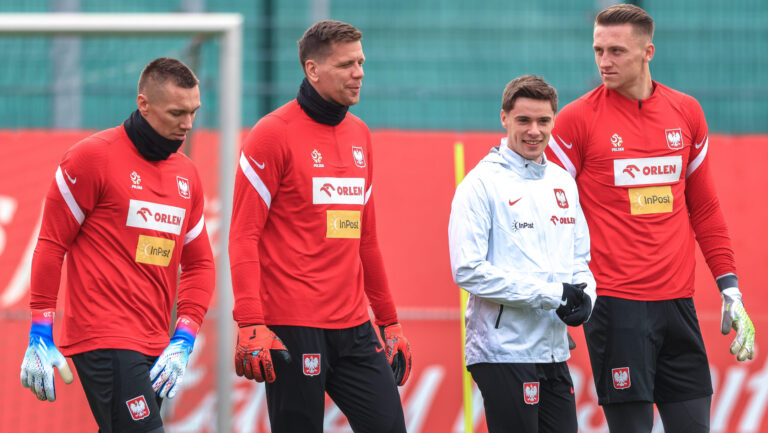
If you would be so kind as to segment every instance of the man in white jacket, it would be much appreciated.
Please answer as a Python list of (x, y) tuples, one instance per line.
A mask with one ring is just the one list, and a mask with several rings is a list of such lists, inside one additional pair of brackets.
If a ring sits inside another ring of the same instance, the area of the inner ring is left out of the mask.
[(512, 431), (574, 433), (578, 431), (573, 387), (566, 361), (569, 357), (567, 326), (579, 326), (588, 319), (596, 299), (595, 281), (588, 265), (590, 258), (589, 231), (579, 204), (577, 188), (573, 178), (559, 166), (547, 162), (544, 153), (554, 124), (557, 107), (557, 91), (538, 76), (526, 75), (507, 83), (502, 99), (501, 122), (508, 135), (467, 176), (457, 188), (452, 205), (449, 227), (450, 256), (454, 282), (470, 294), (466, 312), (466, 363), (483, 396), (489, 433)]

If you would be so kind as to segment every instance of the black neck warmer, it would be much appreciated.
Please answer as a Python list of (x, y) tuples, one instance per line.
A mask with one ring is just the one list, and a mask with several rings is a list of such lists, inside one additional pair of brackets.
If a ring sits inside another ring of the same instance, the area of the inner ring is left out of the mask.
[(135, 110), (124, 123), (124, 127), (128, 136), (142, 156), (149, 161), (155, 161), (166, 160), (171, 154), (176, 152), (182, 144), (184, 140), (171, 140), (164, 137), (157, 133), (143, 117), (138, 110)]
[(302, 82), (297, 96), (297, 100), (300, 106), (307, 115), (317, 122), (332, 126), (336, 126), (344, 120), (349, 107), (325, 100), (320, 95), (305, 78)]

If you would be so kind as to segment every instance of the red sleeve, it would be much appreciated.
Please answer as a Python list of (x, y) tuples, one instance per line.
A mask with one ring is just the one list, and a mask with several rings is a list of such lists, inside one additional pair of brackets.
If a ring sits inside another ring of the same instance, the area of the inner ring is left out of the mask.
[(259, 243), (262, 231), (267, 219), (271, 202), (277, 193), (285, 167), (284, 141), (285, 123), (275, 115), (262, 118), (246, 137), (239, 160), (239, 165), (235, 178), (235, 183), (232, 216), (229, 235), (229, 256), (234, 298), (233, 319), (241, 326), (264, 323), (260, 292), (261, 277), (259, 255)]
[(67, 151), (57, 169), (52, 183), (46, 196), (40, 232), (33, 256), (31, 270), (30, 309), (55, 308), (61, 279), (61, 268), (64, 256), (80, 230), (81, 226), (96, 205), (99, 197), (105, 161), (101, 152), (101, 140), (89, 138), (75, 145)]
[(575, 178), (580, 171), (582, 166), (583, 150), (588, 139), (584, 126), (584, 108), (579, 109), (576, 105), (579, 101), (578, 100), (565, 106), (555, 118), (555, 124), (551, 134), (549, 144), (545, 150), (547, 159), (561, 166)]
[[(394, 323), (398, 321), (395, 305), (390, 292), (382, 256), (379, 247), (376, 231), (375, 213), (372, 183), (369, 187), (370, 192), (363, 213), (363, 230), (361, 236), (360, 249), (359, 253), (363, 269), (365, 291), (375, 316), (376, 325), (382, 326)], [(370, 145), (370, 134), (369, 136), (369, 153), (368, 157), (369, 173), (369, 179), (372, 179), (373, 167), (372, 149)]]
[(686, 186), (685, 195), (690, 218), (696, 238), (712, 274), (716, 278), (729, 273), (736, 273), (735, 260), (727, 227), (712, 180), (710, 166), (706, 157), (709, 146), (707, 124), (702, 110), (694, 99), (688, 108), (692, 126), (693, 142), (690, 148), (691, 153), (686, 171)]
[(180, 263), (181, 267), (181, 272), (177, 306), (178, 316), (187, 316), (197, 323), (201, 324), (207, 310), (215, 285), (215, 276), (213, 256), (204, 219), (204, 196), (200, 177), (196, 175), (192, 193), (194, 202), (192, 208), (191, 217), (185, 237)]

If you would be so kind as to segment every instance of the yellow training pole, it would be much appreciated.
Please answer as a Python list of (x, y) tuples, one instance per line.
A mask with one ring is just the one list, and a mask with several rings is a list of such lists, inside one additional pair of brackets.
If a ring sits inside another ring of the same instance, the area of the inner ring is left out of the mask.
[[(466, 334), (465, 313), (468, 300), (468, 293), (464, 290), (460, 289), (461, 339), (461, 364), (463, 392), (464, 428), (464, 433), (473, 433), (472, 398), (472, 381), (471, 376), (465, 366), (465, 346)], [(465, 173), (465, 163), (464, 148), (461, 142), (454, 143), (454, 157), (455, 179), (456, 187), (463, 180)]]

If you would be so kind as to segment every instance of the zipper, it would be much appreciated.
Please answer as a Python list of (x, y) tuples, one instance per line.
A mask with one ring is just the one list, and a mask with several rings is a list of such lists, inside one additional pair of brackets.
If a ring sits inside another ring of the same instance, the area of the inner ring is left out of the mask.
[(499, 312), (496, 320), (495, 327), (497, 329), (499, 328), (501, 316), (503, 311), (503, 305), (499, 305)]

